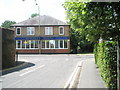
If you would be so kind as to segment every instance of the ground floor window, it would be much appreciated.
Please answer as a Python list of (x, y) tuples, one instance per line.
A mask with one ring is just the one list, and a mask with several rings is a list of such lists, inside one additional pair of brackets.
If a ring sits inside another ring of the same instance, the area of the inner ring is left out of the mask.
[(68, 40), (42, 40), (42, 49), (65, 49), (66, 48), (67, 50), (68, 46)]
[(38, 48), (38, 40), (16, 40), (16, 49), (34, 49)]
[[(67, 49), (68, 47), (68, 40), (41, 40), (41, 48), (44, 49)], [(39, 47), (39, 40), (16, 40), (16, 49), (38, 49)]]

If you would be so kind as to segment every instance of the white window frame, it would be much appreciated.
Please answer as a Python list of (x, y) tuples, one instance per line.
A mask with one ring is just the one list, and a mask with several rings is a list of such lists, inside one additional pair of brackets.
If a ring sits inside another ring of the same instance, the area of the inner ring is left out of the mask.
[[(16, 40), (16, 49), (35, 49), (39, 49), (39, 42), (38, 44), (38, 48), (35, 48), (35, 42), (37, 40), (30, 40), (30, 42), (28, 42), (29, 44), (29, 48), (26, 48), (26, 42), (25, 44), (25, 48), (22, 48), (22, 40)], [(31, 48), (31, 41), (33, 41), (34, 43), (33, 47), (34, 46), (33, 48)], [(18, 41), (20, 41), (20, 48), (18, 48), (18, 43), (17, 45)], [(27, 41), (26, 39), (25, 42)]]
[[(60, 26), (59, 29), (59, 35), (65, 35), (64, 34), (64, 26)], [(63, 33), (61, 34), (60, 32), (60, 28), (63, 28)]]
[[(67, 44), (67, 48), (65, 48), (63, 45), (64, 49), (69, 49), (68, 48), (68, 40), (66, 40)], [(65, 39), (64, 41), (64, 46), (65, 44)]]
[[(20, 40), (16, 40), (16, 49), (22, 49), (22, 41)], [(20, 48), (18, 48), (18, 41), (20, 41)]]
[[(35, 27), (27, 27), (27, 35), (35, 35)], [(32, 29), (30, 28), (33, 28), (33, 32), (32, 34)]]
[[(17, 27), (16, 28), (16, 35), (21, 35), (21, 27)], [(17, 29), (19, 28), (20, 30), (20, 34), (17, 34)]]
[[(63, 44), (63, 48), (60, 48), (60, 40), (58, 40), (58, 48), (55, 48), (55, 39), (54, 42), (54, 48), (50, 48), (50, 42), (49, 44), (49, 48), (47, 48), (47, 44), (46, 46), (47, 42), (46, 41), (48, 40), (45, 40), (45, 48), (42, 48), (42, 45), (41, 48), (42, 49), (64, 49), (68, 49), (68, 39), (67, 42), (67, 48), (64, 48), (64, 40), (62, 40)], [(50, 40), (49, 39), (49, 41), (50, 41)]]
[(53, 35), (53, 27), (45, 27), (45, 35)]

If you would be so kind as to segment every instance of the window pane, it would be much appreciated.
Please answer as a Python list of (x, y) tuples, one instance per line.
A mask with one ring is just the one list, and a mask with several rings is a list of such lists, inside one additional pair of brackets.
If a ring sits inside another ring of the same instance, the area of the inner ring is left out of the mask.
[(60, 48), (63, 48), (63, 40), (60, 40)]
[(52, 34), (53, 36), (53, 30), (51, 26), (49, 30), (51, 36)]
[(22, 40), (22, 48), (25, 48), (26, 41), (24, 40)]
[(20, 28), (17, 28), (17, 34), (20, 34)]
[(36, 40), (35, 43), (35, 48), (38, 48), (38, 40)]
[(46, 48), (49, 48), (49, 40), (46, 40)]
[(55, 44), (55, 40), (50, 40), (50, 48), (54, 48)]
[(45, 48), (45, 40), (43, 40), (42, 43), (42, 48)]
[(60, 32), (59, 30), (60, 35), (63, 35), (64, 33), (64, 27), (61, 27), (59, 28)]
[(55, 40), (55, 48), (58, 48), (58, 40)]
[(61, 26), (60, 30), (60, 34), (63, 34), (63, 28)]
[(31, 40), (31, 48), (34, 48), (35, 41), (33, 40)]
[(27, 29), (27, 35), (30, 35), (30, 30), (28, 26)]
[(45, 27), (45, 35), (53, 35), (53, 28), (51, 27)]
[(17, 48), (21, 48), (21, 41), (19, 39), (17, 42)]
[(67, 40), (64, 40), (64, 48), (67, 48)]
[(29, 42), (31, 41), (27, 40), (26, 41), (26, 48), (29, 48), (30, 44)]
[(48, 31), (48, 27), (45, 27), (45, 35), (49, 35)]
[(31, 35), (34, 35), (34, 30), (32, 30), (31, 33)]
[(20, 28), (17, 28), (16, 31), (17, 34), (20, 34)]
[(27, 27), (27, 35), (34, 35), (34, 27)]

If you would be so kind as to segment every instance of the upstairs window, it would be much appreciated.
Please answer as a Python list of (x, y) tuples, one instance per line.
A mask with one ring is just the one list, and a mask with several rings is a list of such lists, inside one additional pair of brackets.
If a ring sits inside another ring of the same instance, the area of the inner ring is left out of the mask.
[(22, 28), (18, 27), (16, 29), (16, 35), (21, 35), (21, 29)]
[(53, 27), (45, 27), (45, 35), (53, 35)]
[(64, 28), (65, 27), (61, 26), (59, 28), (59, 35), (64, 35)]
[(27, 35), (34, 35), (35, 32), (34, 27), (27, 27)]

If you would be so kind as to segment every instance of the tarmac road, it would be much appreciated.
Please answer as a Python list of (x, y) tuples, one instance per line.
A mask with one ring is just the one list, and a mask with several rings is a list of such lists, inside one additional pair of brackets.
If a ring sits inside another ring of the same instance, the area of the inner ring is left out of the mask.
[(43, 55), (33, 54), (29, 55), (22, 54), (24, 55), (19, 55), (19, 61), (22, 61), (29, 62), (29, 67), (22, 69), (18, 71), (13, 72), (2, 76), (2, 88), (63, 88), (69, 78), (71, 74), (74, 70), (79, 61), (84, 60), (87, 58), (91, 58), (88, 56), (88, 57), (80, 55), (75, 55), (77, 54), (72, 55), (64, 54), (60, 54), (52, 55), (54, 54), (48, 55)]

